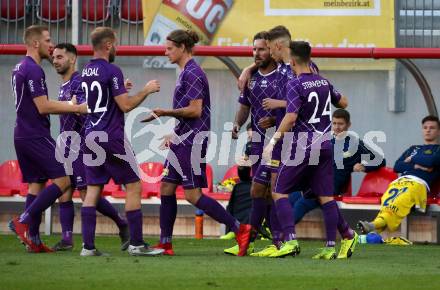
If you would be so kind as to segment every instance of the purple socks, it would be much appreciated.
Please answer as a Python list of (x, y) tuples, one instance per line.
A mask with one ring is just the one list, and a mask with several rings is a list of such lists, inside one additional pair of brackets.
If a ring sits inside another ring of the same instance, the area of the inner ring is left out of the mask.
[(338, 216), (338, 220), (337, 227), (340, 234), (343, 239), (353, 239), (354, 235), (354, 231), (350, 228), (349, 224), (346, 222), (341, 213), (339, 207), (337, 207)]
[(277, 212), (275, 204), (273, 200), (272, 201), (270, 212), (270, 228), (272, 235), (273, 240), (273, 244), (277, 246), (278, 247), (280, 246), (282, 241), (283, 241), (283, 236), (281, 226), (278, 220)]
[(74, 205), (72, 201), (66, 201), (68, 202), (63, 202), (59, 203), (59, 215), (62, 232), (62, 239), (65, 243), (69, 244), (73, 244), (72, 236), (74, 219)]
[[(37, 242), (38, 242), (39, 238), (39, 229), (41, 222), (41, 214), (32, 218), (28, 225), (29, 225), (29, 234), (31, 238)], [(33, 194), (28, 193), (26, 197), (25, 206), (25, 211), (28, 209), (37, 197), (36, 195), (31, 195)]]
[(335, 245), (336, 237), (336, 233), (338, 222), (338, 206), (335, 200), (326, 203), (321, 206), (323, 213), (324, 220), (326, 231), (327, 241), (326, 246), (329, 247), (334, 247)]
[(105, 216), (106, 216), (113, 220), (119, 228), (126, 226), (127, 226), (127, 222), (123, 219), (121, 217), (115, 207), (112, 206), (110, 202), (103, 197), (101, 197), (98, 201), (96, 206), (96, 210)]
[(254, 229), (258, 229), (260, 228), (264, 218), (266, 214), (267, 207), (265, 198), (253, 198), (252, 201), (251, 213), (250, 214), (249, 222)]
[(172, 239), (173, 229), (176, 218), (177, 212), (177, 204), (176, 195), (174, 194), (172, 195), (161, 195), (160, 216), (160, 227), (161, 231), (160, 238), (160, 244), (172, 243)]
[(38, 219), (39, 215), (41, 220), (41, 214), (57, 200), (62, 194), (62, 192), (59, 187), (55, 184), (51, 184), (41, 191), (31, 204), (20, 217), (20, 222), (23, 223), (31, 225), (31, 219)]
[(96, 218), (96, 208), (94, 207), (84, 207), (84, 205), (81, 209), (82, 229), (83, 243), (83, 247), (86, 249), (91, 250), (95, 249), (94, 240), (95, 240)]
[(142, 224), (143, 222), (143, 217), (141, 209), (136, 209), (138, 210), (126, 211), (126, 215), (129, 227), (130, 235), (130, 245), (135, 246), (139, 246), (144, 245), (143, 234)]
[(201, 196), (195, 205), (198, 208), (204, 211), (208, 215), (215, 220), (226, 225), (233, 231), (236, 233), (238, 233), (240, 223), (217, 202), (213, 199), (207, 196), (202, 194)]
[(283, 237), (284, 241), (296, 240), (294, 219), (293, 218), (293, 210), (288, 198), (282, 198), (275, 201), (275, 205), (277, 213), (278, 220), (281, 226), (283, 234)]

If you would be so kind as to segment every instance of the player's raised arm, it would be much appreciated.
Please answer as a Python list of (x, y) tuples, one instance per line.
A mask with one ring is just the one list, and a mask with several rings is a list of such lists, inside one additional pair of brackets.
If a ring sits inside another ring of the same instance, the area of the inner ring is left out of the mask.
[(348, 98), (346, 96), (342, 95), (341, 96), (341, 97), (338, 103), (335, 104), (335, 107), (343, 109), (347, 108), (348, 104)]
[(44, 96), (35, 97), (33, 100), (36, 106), (39, 113), (43, 115), (50, 114), (59, 114), (70, 113), (87, 114), (87, 107), (85, 103), (80, 105), (74, 104), (73, 102), (61, 101), (49, 100), (47, 96), (43, 95)]
[(148, 82), (145, 85), (139, 92), (132, 96), (130, 96), (126, 93), (119, 95), (114, 98), (119, 108), (125, 113), (129, 112), (135, 108), (141, 103), (144, 101), (147, 96), (156, 92), (160, 91), (160, 83), (156, 80), (152, 80)]
[(244, 90), (251, 77), (252, 73), (256, 71), (258, 68), (257, 64), (256, 63), (252, 63), (252, 64), (245, 68), (244, 68), (239, 77), (237, 81), (237, 85), (239, 90), (241, 91), (245, 91)]
[(190, 101), (188, 106), (182, 108), (174, 109), (156, 109), (152, 111), (158, 116), (156, 117), (166, 116), (178, 118), (200, 118), (202, 114), (203, 104), (203, 100), (201, 99), (195, 99)]

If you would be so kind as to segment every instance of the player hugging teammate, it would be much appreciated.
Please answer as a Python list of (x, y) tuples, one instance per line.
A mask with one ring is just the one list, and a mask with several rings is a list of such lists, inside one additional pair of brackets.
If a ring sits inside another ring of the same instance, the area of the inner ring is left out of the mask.
[[(83, 245), (80, 256), (99, 256), (104, 254), (95, 247), (96, 210), (114, 220), (119, 228), (122, 249), (135, 256), (174, 255), (172, 243), (173, 229), (177, 211), (176, 189), (179, 184), (183, 186), (186, 200), (219, 222), (225, 224), (235, 232), (237, 245), (224, 251), (229, 254), (241, 256), (275, 257), (296, 256), (301, 252), (296, 236), (292, 210), (286, 195), (298, 189), (314, 196), (320, 202), (323, 213), (327, 238), (325, 246), (314, 258), (324, 259), (349, 258), (354, 250), (357, 237), (344, 220), (333, 197), (333, 145), (330, 138), (331, 106), (345, 108), (348, 102), (328, 81), (320, 76), (318, 68), (311, 60), (311, 48), (307, 42), (292, 42), (290, 32), (282, 25), (265, 32), (261, 32), (254, 36), (254, 53), (255, 63), (245, 70), (239, 82), (244, 89), (239, 99), (240, 106), (232, 134), (235, 139), (250, 112), (254, 134), (251, 154), (257, 156), (252, 168), (253, 173), (251, 225), (241, 224), (216, 201), (200, 191), (206, 186), (206, 157), (211, 117), (209, 84), (205, 73), (192, 57), (193, 48), (200, 38), (194, 31), (174, 30), (167, 37), (165, 53), (171, 63), (177, 64), (181, 69), (174, 92), (172, 109), (156, 109), (143, 122), (148, 122), (163, 116), (174, 117), (179, 121), (172, 134), (166, 137), (161, 147), (169, 149), (161, 186), (160, 226), (161, 232), (158, 245), (151, 247), (143, 241), (142, 233), (141, 186), (136, 158), (124, 132), (124, 114), (137, 107), (150, 95), (160, 90), (160, 84), (155, 80), (147, 82), (139, 92), (129, 97), (127, 90), (131, 87), (131, 82), (125, 82), (120, 68), (113, 64), (116, 54), (117, 36), (111, 28), (98, 27), (91, 34), (93, 57), (79, 73), (75, 72), (76, 50), (72, 44), (56, 45), (54, 65), (64, 82), (60, 89), (59, 101), (49, 100), (43, 71), (40, 65), (42, 59), (50, 59), (53, 47), (48, 30), (40, 26), (32, 26), (26, 29), (24, 40), (27, 48), (27, 54), (13, 70), (12, 85), (16, 100), (17, 120), (14, 135), (15, 146), (24, 181), (29, 183), (29, 193), (26, 200), (26, 209), (20, 217), (12, 220), (9, 226), (31, 252), (46, 252), (72, 249), (73, 212), (72, 193), (75, 188), (80, 189), (83, 202), (81, 210)], [(60, 217), (62, 225), (62, 240), (51, 250), (41, 242), (38, 232), (42, 212), (60, 198)], [(117, 212), (101, 195), (104, 186), (111, 179), (124, 186), (126, 193), (126, 220), (122, 219)], [(50, 135), (49, 114), (61, 114), (62, 149), (62, 156), (77, 154), (68, 173), (56, 157), (57, 146)], [(269, 219), (274, 244), (253, 254), (253, 242), (264, 218)], [(338, 255), (335, 249), (337, 228), (343, 237)], [(276, 135), (266, 137), (266, 129), (276, 126)], [(45, 187), (48, 179), (53, 183)], [(100, 153), (105, 155), (101, 161)]]

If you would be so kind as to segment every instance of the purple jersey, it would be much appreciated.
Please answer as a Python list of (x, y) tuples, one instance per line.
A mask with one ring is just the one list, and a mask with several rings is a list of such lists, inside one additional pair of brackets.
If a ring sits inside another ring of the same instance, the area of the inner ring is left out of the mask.
[[(183, 138), (182, 143), (184, 145), (191, 145), (194, 143), (202, 143), (206, 142), (206, 138), (202, 138), (208, 135), (210, 128), (210, 97), (208, 81), (204, 72), (196, 62), (193, 59), (189, 60), (180, 74), (177, 81), (173, 101), (173, 109), (183, 108), (189, 106), (191, 100), (203, 99), (202, 114), (200, 118), (177, 118), (179, 122), (174, 129), (177, 136), (181, 136)], [(207, 132), (201, 135), (203, 136), (197, 134), (200, 132)], [(194, 140), (196, 135), (198, 135), (197, 140)]]
[[(340, 101), (341, 95), (327, 80), (320, 76), (312, 73), (306, 73), (290, 80), (287, 84), (287, 107), (286, 112), (299, 114), (293, 128), (294, 136), (294, 143), (296, 142), (300, 132), (307, 132), (308, 136), (308, 146), (320, 139), (322, 135), (328, 133), (331, 128), (331, 103), (335, 105)], [(321, 146), (322, 149), (326, 149), (331, 148), (331, 141), (327, 139)]]
[(271, 98), (275, 99), (277, 96), (277, 71), (273, 70), (272, 72), (264, 75), (257, 71), (252, 75), (248, 85), (238, 99), (239, 103), (240, 103), (251, 108), (251, 121), (253, 134), (258, 134), (260, 137), (260, 141), (252, 144), (258, 144), (262, 152), (266, 130), (262, 128), (258, 125), (259, 120), (265, 117), (272, 117), (276, 114), (272, 111), (265, 110), (262, 105), (264, 98)]
[(124, 84), (124, 80), (122, 72), (120, 68), (110, 63), (103, 59), (92, 59), (83, 69), (81, 74), (82, 80), (81, 86), (84, 91), (85, 96), (87, 100), (89, 114), (87, 115), (86, 126), (86, 135), (92, 131), (103, 131), (108, 134), (109, 140), (124, 139), (124, 124), (125, 126), (124, 114), (113, 98), (127, 92)]
[[(61, 101), (70, 101), (74, 95), (76, 98), (77, 104), (82, 104), (86, 101), (83, 89), (81, 85), (82, 80), (80, 75), (78, 72), (74, 72), (72, 75), (70, 80), (62, 84), (59, 91), (58, 100)], [(85, 115), (69, 114), (60, 114), (60, 133), (67, 131), (75, 131), (79, 133), (81, 137), (84, 137), (84, 124), (86, 117)]]
[[(288, 82), (295, 77), (294, 73), (291, 68), (290, 64), (282, 63), (278, 65), (277, 70), (277, 92), (276, 99), (281, 100), (286, 100), (287, 93), (286, 89), (287, 85)], [(276, 128), (278, 128), (286, 112), (286, 108), (275, 109), (276, 119)]]
[[(276, 99), (281, 100), (286, 100), (287, 92), (286, 88), (288, 81), (297, 76), (294, 71), (293, 72), (289, 63), (280, 63), (277, 68), (277, 87), (278, 87)], [(276, 109), (276, 128), (278, 128), (286, 112), (286, 109)], [(310, 68), (313, 73), (319, 75), (319, 68), (314, 62), (310, 62)]]
[(12, 72), (12, 76), (11, 81), (13, 93), (15, 97), (15, 104), (17, 115), (14, 133), (14, 138), (19, 139), (45, 137), (50, 137), (50, 120), (49, 115), (44, 115), (40, 114), (33, 100), (34, 98), (48, 95), (45, 79), (45, 74), (43, 70), (30, 56), (25, 56), (15, 67)]

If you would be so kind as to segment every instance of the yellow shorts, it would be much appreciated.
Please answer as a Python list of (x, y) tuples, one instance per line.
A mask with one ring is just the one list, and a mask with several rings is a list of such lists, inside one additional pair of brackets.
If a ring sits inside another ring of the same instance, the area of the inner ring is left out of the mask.
[[(390, 212), (385, 209), (386, 210), (381, 210), (373, 222), (379, 222), (380, 224), (380, 219), (382, 219), (385, 221), (387, 229), (392, 232), (397, 230), (400, 225), (402, 220), (403, 220), (403, 217), (398, 216), (394, 213)], [(381, 231), (385, 230), (385, 227), (381, 229), (376, 230)]]

